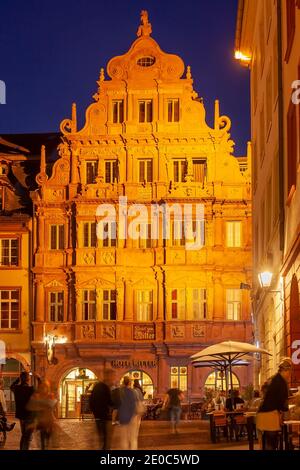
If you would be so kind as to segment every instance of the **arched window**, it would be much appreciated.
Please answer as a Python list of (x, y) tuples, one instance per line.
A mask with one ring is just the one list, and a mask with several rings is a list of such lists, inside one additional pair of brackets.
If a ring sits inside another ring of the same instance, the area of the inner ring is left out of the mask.
[[(205, 388), (207, 388), (215, 390), (226, 390), (226, 381), (225, 372), (217, 371), (213, 371), (207, 378), (205, 384)], [(233, 384), (233, 388), (238, 389), (239, 387), (239, 380), (236, 375), (232, 373)], [(229, 373), (227, 370), (227, 383), (229, 386), (230, 382), (230, 380)]]

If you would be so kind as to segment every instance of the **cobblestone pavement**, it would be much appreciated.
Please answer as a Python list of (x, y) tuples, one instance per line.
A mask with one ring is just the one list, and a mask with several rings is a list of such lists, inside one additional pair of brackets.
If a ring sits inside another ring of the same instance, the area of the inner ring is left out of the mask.
[[(248, 449), (247, 442), (243, 441), (239, 442), (231, 442), (227, 443), (226, 440), (222, 440), (216, 444), (211, 444), (209, 436), (209, 423), (206, 421), (181, 421), (178, 434), (170, 434), (170, 423), (165, 421), (142, 421), (139, 436), (139, 449), (146, 450), (222, 450), (226, 449), (231, 450), (239, 450)], [(69, 450), (88, 450), (99, 449), (98, 438), (93, 420), (87, 419), (82, 421), (68, 419), (58, 421), (59, 427), (52, 444), (52, 449)], [(5, 448), (7, 450), (15, 450), (19, 448), (20, 432), (19, 424), (18, 423), (13, 431), (8, 433)], [(119, 426), (114, 426), (114, 432), (112, 444), (112, 449), (119, 449)], [(34, 450), (39, 449), (39, 436), (35, 432), (30, 448)]]

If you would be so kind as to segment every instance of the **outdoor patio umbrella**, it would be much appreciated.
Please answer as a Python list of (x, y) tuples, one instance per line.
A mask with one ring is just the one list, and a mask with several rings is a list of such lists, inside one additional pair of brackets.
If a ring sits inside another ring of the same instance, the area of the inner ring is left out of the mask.
[[(227, 369), (228, 371), (230, 364), (227, 360), (221, 360), (213, 356), (206, 356), (194, 359), (191, 364), (196, 368), (204, 368), (208, 367), (212, 368), (217, 371), (222, 372), (225, 374), (226, 391), (228, 391)], [(232, 360), (231, 366), (247, 366), (251, 363), (247, 360), (252, 358), (250, 356), (246, 356), (242, 359)], [(223, 389), (223, 379), (222, 381), (222, 391)]]
[[(194, 360), (194, 361), (209, 357), (212, 361), (211, 364), (216, 361), (220, 362), (224, 361), (224, 364), (228, 364), (229, 375), (230, 379), (230, 386), (232, 391), (233, 389), (232, 368), (238, 360), (245, 360), (245, 358), (251, 354), (258, 353), (271, 355), (267, 350), (260, 348), (248, 343), (231, 341), (226, 341), (208, 347), (190, 357)], [(233, 394), (232, 396), (232, 402), (233, 400)]]

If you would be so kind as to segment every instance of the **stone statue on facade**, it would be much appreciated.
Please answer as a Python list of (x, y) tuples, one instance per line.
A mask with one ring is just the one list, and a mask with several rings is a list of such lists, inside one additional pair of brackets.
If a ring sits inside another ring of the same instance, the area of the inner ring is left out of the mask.
[(138, 29), (137, 34), (138, 37), (143, 36), (150, 36), (150, 35), (152, 32), (152, 26), (150, 22), (149, 24), (148, 17), (148, 13), (146, 10), (142, 10), (140, 15), (141, 21), (142, 24), (140, 25)]

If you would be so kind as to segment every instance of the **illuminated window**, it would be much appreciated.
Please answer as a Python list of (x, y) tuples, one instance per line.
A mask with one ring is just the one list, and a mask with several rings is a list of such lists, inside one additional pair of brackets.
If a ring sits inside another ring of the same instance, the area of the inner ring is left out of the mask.
[(205, 244), (205, 220), (193, 220), (192, 223), (192, 237), (191, 239), (190, 234), (187, 238), (195, 243), (200, 243), (203, 247)]
[(2, 238), (4, 239), (0, 239), (0, 266), (18, 266), (19, 262), (19, 240), (17, 239), (6, 239)]
[(113, 114), (113, 123), (123, 123), (124, 119), (124, 101), (122, 100), (115, 100), (112, 102)]
[(89, 290), (83, 290), (82, 306), (83, 310), (83, 320), (96, 320), (96, 292), (97, 291), (88, 289)]
[(206, 289), (202, 288), (198, 288), (196, 289), (192, 289), (192, 296), (193, 302), (192, 306), (193, 310), (193, 320), (205, 320), (207, 317), (207, 294)]
[(235, 321), (239, 321), (241, 318), (241, 291), (238, 289), (227, 289), (226, 292), (226, 316), (227, 320)]
[(185, 320), (186, 310), (186, 297), (185, 290), (186, 289), (183, 288), (179, 289), (172, 289), (171, 294), (171, 316), (172, 320)]
[(102, 319), (105, 320), (109, 320), (111, 321), (116, 320), (116, 290), (103, 290), (102, 314)]
[(227, 247), (234, 248), (241, 247), (241, 229), (242, 225), (240, 221), (228, 221), (230, 222), (226, 222), (226, 243)]
[(148, 57), (143, 57), (137, 60), (137, 64), (142, 67), (148, 67), (152, 66), (155, 62), (155, 58), (151, 56), (146, 56)]
[(83, 225), (83, 246), (86, 247), (96, 247), (96, 223), (94, 222), (85, 222)]
[(105, 182), (108, 183), (113, 183), (118, 180), (117, 171), (117, 160), (106, 160), (105, 163)]
[(19, 289), (8, 289), (6, 290), (0, 290), (0, 329), (18, 329), (20, 322), (20, 293)]
[(152, 100), (142, 100), (144, 101), (139, 101), (139, 122), (144, 123), (148, 122), (152, 122), (153, 118), (153, 107)]
[(143, 322), (146, 321), (153, 321), (153, 294), (152, 290), (137, 290), (136, 295), (136, 300), (137, 321)]
[(64, 240), (64, 225), (60, 224), (58, 225), (50, 225), (50, 249), (53, 250), (63, 250), (65, 245)]
[(98, 171), (98, 161), (89, 161), (87, 162), (86, 163), (86, 183), (89, 184), (94, 184), (96, 181), (96, 179)]
[[(216, 390), (226, 390), (226, 377), (224, 372), (219, 371), (215, 371), (210, 374), (207, 378), (205, 384), (205, 388)], [(233, 372), (232, 374), (233, 384), (233, 388), (235, 389), (239, 389), (239, 381), (237, 377)], [(227, 384), (231, 383), (230, 382), (229, 372), (227, 370)]]
[(139, 182), (142, 183), (148, 183), (153, 181), (152, 171), (152, 160), (148, 159), (150, 160), (139, 160)]
[(54, 322), (62, 322), (64, 319), (64, 292), (62, 291), (57, 291), (53, 292), (49, 292), (49, 321)]
[(185, 159), (181, 159), (179, 160), (174, 160), (173, 165), (173, 176), (174, 182), (185, 182), (185, 179), (187, 171), (187, 166), (186, 161)]
[(173, 388), (177, 388), (182, 391), (187, 391), (187, 367), (183, 367), (179, 366), (181, 367), (171, 367), (170, 380), (170, 387)]
[(167, 100), (168, 112), (168, 122), (178, 122), (179, 120), (179, 99), (169, 99)]

